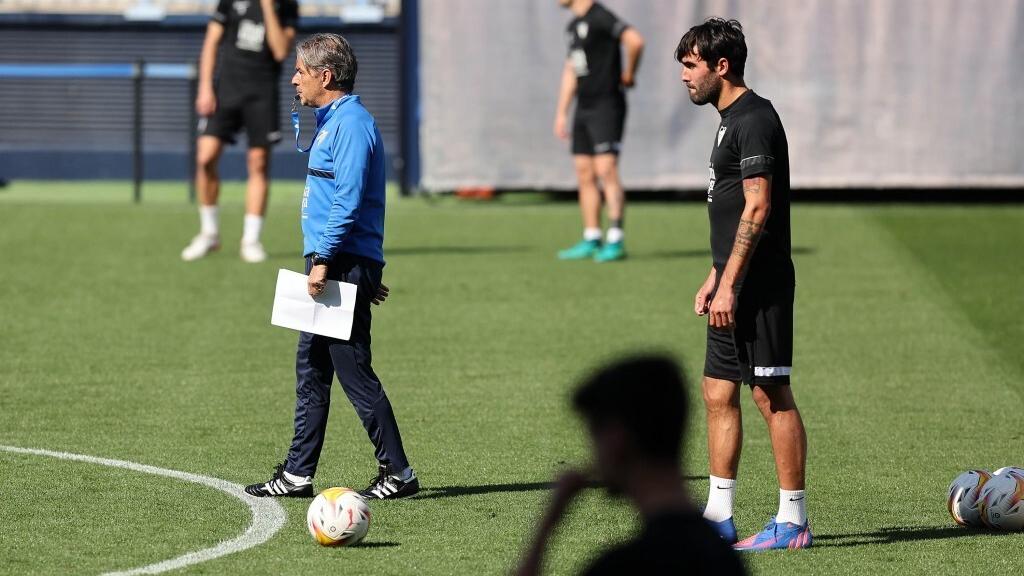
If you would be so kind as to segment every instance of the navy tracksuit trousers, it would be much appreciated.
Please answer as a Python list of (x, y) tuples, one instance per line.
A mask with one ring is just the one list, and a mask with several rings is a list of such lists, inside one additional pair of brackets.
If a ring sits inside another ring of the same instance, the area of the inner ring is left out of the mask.
[[(296, 363), (296, 403), (293, 439), (284, 468), (290, 473), (302, 476), (311, 476), (315, 474), (325, 435), (329, 409), (331, 388), (335, 373), (375, 447), (376, 458), (380, 463), (390, 465), (396, 473), (409, 466), (391, 404), (371, 366), (371, 299), (375, 296), (382, 279), (382, 265), (372, 260), (340, 253), (328, 266), (328, 278), (358, 285), (352, 334), (348, 342), (305, 332), (300, 332)], [(307, 275), (312, 267), (311, 258), (307, 258), (305, 268)]]

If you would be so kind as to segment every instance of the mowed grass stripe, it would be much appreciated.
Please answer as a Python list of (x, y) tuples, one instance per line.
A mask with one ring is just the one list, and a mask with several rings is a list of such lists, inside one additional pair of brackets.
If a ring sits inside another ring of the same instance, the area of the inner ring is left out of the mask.
[[(316, 549), (303, 527), (305, 502), (284, 502), (290, 523), (267, 545), (193, 569), (195, 573), (289, 573), (334, 570), (412, 574), (503, 573), (513, 563), (548, 494), (545, 483), (559, 467), (585, 458), (586, 438), (565, 403), (572, 385), (598, 361), (632, 349), (666, 349), (685, 358), (690, 375), (698, 378), (703, 362), (703, 326), (690, 309), (694, 290), (709, 266), (704, 205), (638, 203), (631, 206), (628, 229), (631, 260), (618, 266), (555, 262), (554, 250), (575, 240), (578, 216), (574, 205), (517, 200), (471, 206), (445, 199), (393, 201), (389, 206), (389, 264), (385, 274), (394, 297), (375, 314), (375, 364), (396, 406), (410, 452), (427, 489), (422, 500), (374, 505), (373, 547), (340, 551)], [(295, 334), (267, 326), (275, 268), (298, 266), (297, 196), (276, 195), (265, 238), (273, 262), (260, 268), (241, 264), (235, 253), (241, 218), (240, 189), (230, 193), (224, 209), (225, 251), (208, 261), (186, 266), (175, 259), (196, 226), (194, 209), (182, 203), (107, 204), (7, 202), (0, 206), (8, 225), (0, 234), (5, 281), (0, 283), (0, 402), (13, 423), (0, 432), (3, 442), (103, 454), (174, 468), (201, 471), (242, 483), (262, 478), (282, 455), (290, 434)], [(761, 573), (962, 572), (966, 567), (997, 568), (1020, 547), (1020, 537), (963, 536), (944, 512), (945, 485), (958, 470), (990, 460), (1010, 464), (1021, 452), (992, 435), (993, 406), (1006, 406), (1005, 374), (996, 361), (976, 366), (986, 348), (913, 256), (886, 237), (875, 220), (885, 207), (799, 206), (793, 209), (798, 289), (796, 390), (811, 431), (810, 510), (821, 549), (753, 558), (752, 566)], [(572, 573), (601, 545), (629, 536), (636, 519), (624, 506), (593, 490), (570, 515), (551, 556), (552, 573)], [(362, 485), (373, 464), (364, 433), (337, 387), (318, 485)], [(742, 530), (755, 531), (775, 509), (777, 494), (765, 428), (746, 399), (747, 433), (739, 496)], [(686, 459), (690, 473), (703, 477), (707, 465), (698, 389), (692, 388), (694, 419)], [(61, 282), (41, 281), (38, 254), (47, 254)], [(56, 559), (41, 555), (38, 569), (57, 570)], [(691, 485), (703, 500), (706, 480)]]
[[(855, 565), (857, 573), (953, 573), (1010, 568), (1024, 547), (1024, 535), (978, 535), (954, 526), (944, 507), (945, 487), (958, 472), (974, 466), (1005, 466), (1020, 457), (1019, 445), (1001, 431), (994, 406), (1019, 406), (1005, 362), (991, 351), (929, 272), (872, 218), (875, 208), (807, 207), (799, 210), (799, 231), (809, 232), (822, 243), (814, 264), (798, 269), (798, 357), (804, 360), (797, 385), (810, 436), (809, 502), (819, 547), (804, 555), (773, 554), (753, 557), (751, 564), (759, 573), (782, 571), (802, 573), (845, 572)], [(768, 465), (761, 473), (771, 476)]]
[[(1021, 345), (1024, 340), (1024, 323), (1018, 320), (1024, 316), (1024, 249), (1024, 205), (979, 205), (975, 206), (897, 206), (885, 211), (874, 211), (874, 217), (932, 276), (931, 281), (943, 287), (952, 305), (960, 309), (962, 316), (974, 325), (989, 347), (1019, 374), (1024, 370), (1024, 356)], [(1014, 377), (1011, 383), (1024, 403), (1024, 379)]]

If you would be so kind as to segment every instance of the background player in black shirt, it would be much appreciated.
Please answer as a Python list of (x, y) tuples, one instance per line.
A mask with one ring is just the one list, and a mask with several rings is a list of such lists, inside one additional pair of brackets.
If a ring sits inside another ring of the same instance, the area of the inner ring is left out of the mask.
[(770, 102), (747, 88), (742, 78), (748, 49), (739, 21), (713, 18), (685, 33), (674, 55), (683, 64), (681, 77), (694, 104), (714, 104), (722, 118), (712, 146), (708, 199), (713, 267), (695, 296), (694, 313), (709, 316), (703, 388), (707, 417), (710, 478), (709, 497), (704, 514), (727, 540), (736, 541), (736, 532), (732, 517), (732, 501), (742, 442), (739, 390), (741, 381), (751, 386), (753, 398), (768, 425), (780, 488), (779, 511), (761, 532), (736, 544), (737, 549), (749, 550), (805, 548), (813, 543), (805, 506), (806, 433), (791, 390), (794, 272), (790, 255), (789, 172), (788, 145), (780, 119)]
[[(569, 108), (575, 95), (576, 111), (571, 130), (573, 154), (579, 189), (579, 200), (584, 226), (583, 240), (570, 248), (559, 252), (560, 259), (578, 259), (593, 258), (600, 262), (618, 260), (625, 257), (623, 238), (624, 192), (619, 176), (617, 164), (626, 114), (625, 88), (633, 86), (645, 40), (636, 30), (620, 20), (603, 6), (591, 0), (559, 0), (561, 5), (571, 10), (575, 16), (568, 26), (569, 54), (563, 72), (554, 126), (555, 136), (568, 140), (570, 132), (567, 122)], [(605, 245), (601, 244), (602, 234), (600, 225), (601, 193), (598, 188), (598, 177), (603, 188), (609, 224)], [(623, 68), (620, 45), (626, 49), (626, 64)]]
[[(686, 493), (680, 459), (688, 410), (685, 384), (679, 367), (670, 359), (659, 357), (640, 357), (618, 362), (597, 373), (576, 391), (572, 403), (587, 423), (593, 447), (596, 477), (612, 495), (623, 495), (635, 506), (642, 518), (643, 530), (636, 539), (603, 553), (584, 573), (590, 575), (619, 574), (710, 574), (728, 576), (744, 574), (743, 565), (692, 505)], [(571, 501), (588, 483), (584, 473), (574, 471), (562, 475), (557, 482), (552, 502), (518, 571), (519, 576), (540, 574), (546, 543)]]
[[(281, 140), (279, 121), (279, 78), (283, 61), (292, 50), (298, 16), (297, 0), (221, 0), (208, 25), (200, 58), (198, 94), (195, 105), (201, 119), (200, 128), (202, 133), (197, 142), (197, 166), (196, 185), (200, 208), (200, 232), (182, 252), (182, 258), (187, 261), (199, 259), (220, 247), (218, 216), (219, 179), (218, 164), (225, 143), (233, 143), (237, 133), (244, 125), (248, 139), (246, 211), (240, 254), (246, 262), (261, 262), (267, 258), (259, 239), (267, 202), (270, 146)], [(214, 72), (220, 68), (215, 87)]]

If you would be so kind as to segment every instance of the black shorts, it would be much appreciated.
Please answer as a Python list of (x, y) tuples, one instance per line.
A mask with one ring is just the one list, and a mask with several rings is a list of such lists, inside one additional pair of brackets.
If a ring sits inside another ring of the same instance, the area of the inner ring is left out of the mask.
[(794, 288), (790, 286), (759, 289), (750, 286), (743, 289), (739, 297), (735, 330), (718, 330), (708, 325), (706, 358), (704, 372), (705, 376), (724, 380), (741, 381), (749, 385), (789, 385), (792, 366)]
[(214, 136), (227, 143), (235, 143), (235, 136), (244, 125), (249, 147), (268, 147), (280, 141), (281, 137), (279, 117), (279, 89), (276, 83), (265, 82), (257, 83), (244, 83), (220, 81), (217, 91), (217, 108), (212, 116), (200, 120), (199, 130), (202, 135)]
[(626, 107), (624, 99), (607, 99), (577, 106), (573, 123), (572, 136), (572, 154), (577, 155), (619, 154), (626, 115)]

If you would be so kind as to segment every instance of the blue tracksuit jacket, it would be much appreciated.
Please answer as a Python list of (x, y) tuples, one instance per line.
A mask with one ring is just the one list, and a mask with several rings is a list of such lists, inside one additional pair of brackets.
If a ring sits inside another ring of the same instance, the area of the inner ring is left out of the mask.
[(301, 211), (301, 221), (304, 240), (304, 256), (316, 254), (330, 258), (342, 253), (353, 254), (383, 263), (383, 241), (385, 210), (385, 153), (382, 139), (374, 119), (361, 103), (358, 95), (347, 95), (315, 110), (316, 135), (311, 149)]

